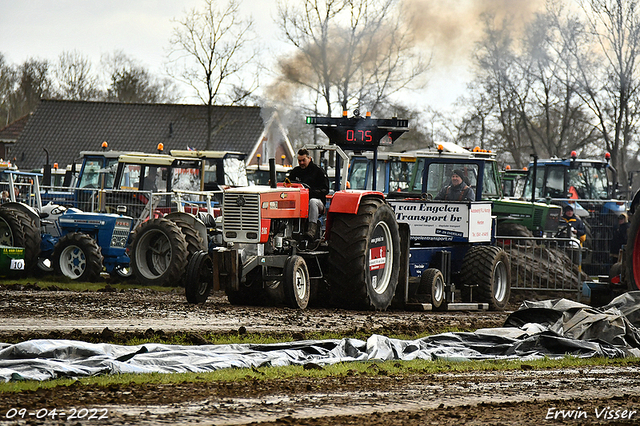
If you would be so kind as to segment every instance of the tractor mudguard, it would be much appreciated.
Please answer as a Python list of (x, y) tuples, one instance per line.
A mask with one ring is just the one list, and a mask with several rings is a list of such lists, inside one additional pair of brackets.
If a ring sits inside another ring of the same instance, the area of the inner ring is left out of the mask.
[(343, 190), (333, 194), (329, 208), (329, 213), (339, 213), (356, 214), (358, 210), (361, 200), (365, 196), (373, 196), (384, 200), (384, 195), (378, 191), (356, 190)]

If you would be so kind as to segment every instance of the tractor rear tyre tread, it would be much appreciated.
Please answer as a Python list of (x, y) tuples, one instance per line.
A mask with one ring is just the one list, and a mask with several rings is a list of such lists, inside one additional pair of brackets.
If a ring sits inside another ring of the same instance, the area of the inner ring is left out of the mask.
[(627, 235), (627, 242), (624, 249), (624, 256), (622, 274), (622, 280), (627, 283), (627, 287), (629, 291), (633, 291), (640, 290), (640, 240), (639, 236), (640, 230), (640, 209), (636, 208), (635, 213), (631, 216), (629, 229)]
[(478, 285), (474, 292), (478, 301), (488, 303), (491, 310), (504, 310), (508, 303), (510, 295), (510, 269), (509, 258), (506, 252), (500, 248), (495, 246), (474, 246), (466, 253), (463, 263), (461, 274), (464, 283)]
[[(386, 310), (392, 301), (398, 281), (400, 257), (400, 245), (398, 225), (392, 208), (379, 198), (370, 197), (361, 199), (357, 214), (336, 214), (333, 219), (329, 239), (329, 270), (327, 275), (334, 304), (349, 309), (374, 310)], [(370, 265), (371, 242), (374, 232), (381, 232), (385, 235), (387, 248), (386, 259), (381, 268), (376, 271), (374, 266)], [(382, 278), (378, 284), (378, 271), (382, 271)]]
[(40, 252), (41, 234), (33, 219), (21, 210), (6, 208), (0, 208), (0, 222), (4, 221), (9, 228), (3, 229), (5, 227), (0, 223), (0, 243), (15, 247), (20, 247), (24, 248), (25, 271), (33, 271), (37, 269), (38, 261), (38, 257)]
[[(201, 235), (192, 227), (185, 221), (178, 218), (173, 218), (172, 220), (180, 229), (184, 237), (187, 244), (187, 262), (189, 262), (195, 253), (202, 250), (206, 250), (206, 245)], [(182, 287), (186, 287), (186, 275), (185, 275), (181, 284)]]
[(173, 221), (163, 218), (155, 218), (144, 222), (135, 229), (131, 236), (131, 244), (130, 257), (131, 267), (136, 278), (142, 285), (169, 286), (177, 286), (186, 270), (188, 252), (186, 239), (180, 229)]

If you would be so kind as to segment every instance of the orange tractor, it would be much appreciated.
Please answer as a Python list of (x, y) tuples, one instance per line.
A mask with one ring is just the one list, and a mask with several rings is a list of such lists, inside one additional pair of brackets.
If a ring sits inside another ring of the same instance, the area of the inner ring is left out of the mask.
[[(192, 303), (204, 303), (212, 290), (224, 290), (232, 304), (280, 304), (303, 309), (310, 303), (331, 301), (332, 305), (352, 309), (386, 310), (390, 305), (396, 292), (401, 261), (399, 226), (393, 210), (379, 191), (337, 189), (329, 198), (322, 238), (309, 242), (304, 236), (308, 219), (309, 189), (299, 184), (276, 184), (274, 162), (271, 158), (271, 185), (226, 189), (223, 196), (221, 229), (223, 245), (194, 253), (188, 265), (185, 289), (187, 300)], [(362, 117), (356, 112), (353, 117), (332, 118), (324, 117), (307, 117), (307, 123), (319, 128), (330, 138), (330, 144), (343, 147), (376, 150), (381, 143), (392, 143), (408, 129), (408, 121), (397, 119), (372, 119), (369, 115)], [(338, 166), (335, 181), (341, 182)], [(343, 160), (342, 165), (346, 169), (348, 162)]]

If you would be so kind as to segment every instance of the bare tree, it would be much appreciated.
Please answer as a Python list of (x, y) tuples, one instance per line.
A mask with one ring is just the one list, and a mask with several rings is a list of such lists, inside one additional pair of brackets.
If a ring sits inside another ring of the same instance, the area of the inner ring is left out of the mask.
[[(491, 115), (494, 109), (493, 98), (487, 93), (477, 88), (475, 83), (472, 82), (467, 86), (469, 94), (456, 102), (456, 103), (465, 113), (457, 125), (457, 132), (456, 143), (461, 146), (472, 147), (478, 146), (483, 149), (487, 149), (495, 147), (494, 141), (495, 139), (493, 128), (490, 124), (491, 120)], [(522, 165), (517, 162), (519, 168)]]
[[(252, 94), (258, 86), (257, 75), (245, 74), (254, 62), (257, 55), (257, 51), (249, 51), (249, 45), (253, 40), (252, 21), (240, 19), (239, 7), (240, 2), (236, 0), (220, 1), (204, 0), (204, 8), (200, 10), (193, 9), (185, 14), (183, 18), (177, 21), (170, 43), (171, 47), (169, 57), (170, 62), (169, 73), (194, 88), (201, 101), (207, 106), (207, 137), (206, 148), (210, 147), (212, 134), (219, 128), (221, 122), (213, 123), (212, 108), (219, 100), (232, 105), (240, 103)], [(247, 85), (244, 80), (248, 76), (253, 78)]]
[(54, 70), (54, 74), (57, 87), (57, 96), (63, 99), (70, 100), (95, 100), (99, 98), (101, 93), (98, 87), (98, 77), (92, 74), (91, 65), (89, 58), (75, 51), (70, 52), (64, 52), (60, 54), (58, 62)]
[[(475, 96), (474, 111), (470, 113), (469, 118), (473, 118), (479, 110), (482, 118), (481, 126), (486, 126), (488, 118), (494, 132), (494, 143), (498, 146), (485, 146), (485, 148), (501, 148), (512, 155), (517, 164), (523, 163), (522, 154), (531, 148), (530, 141), (526, 136), (526, 128), (522, 126), (523, 110), (523, 105), (529, 95), (530, 84), (523, 74), (514, 40), (510, 21), (506, 18), (496, 25), (494, 14), (484, 14), (484, 36), (477, 45), (475, 55), (477, 67), (476, 79), (471, 87), (481, 92)], [(487, 117), (487, 111), (492, 111), (491, 115)]]
[(598, 137), (591, 114), (580, 99), (578, 87), (574, 74), (572, 56), (562, 41), (562, 34), (576, 29), (570, 22), (560, 22), (551, 8), (544, 13), (537, 13), (520, 34), (512, 28), (509, 18), (497, 23), (493, 14), (484, 14), (484, 35), (477, 46), (475, 59), (477, 66), (476, 80), (470, 88), (469, 105), (467, 116), (460, 126), (460, 137), (468, 140), (473, 134), (469, 131), (481, 129), (481, 142), (494, 149), (500, 149), (510, 153), (517, 166), (521, 167), (528, 162), (530, 153), (545, 156), (562, 156), (575, 149), (587, 147), (595, 142)]
[(422, 84), (420, 78), (429, 68), (429, 64), (416, 49), (408, 24), (396, 0), (303, 0), (298, 8), (286, 0), (281, 0), (278, 5), (278, 20), (284, 38), (298, 50), (294, 55), (280, 59), (280, 71), (284, 80), (314, 93), (324, 101), (326, 112), (329, 116), (336, 105), (342, 108), (366, 106), (369, 111), (375, 111), (382, 102), (388, 100), (389, 96), (412, 84), (419, 88)]
[(633, 138), (637, 134), (639, 73), (638, 62), (640, 55), (640, 11), (636, 0), (581, 0), (581, 5), (586, 17), (586, 26), (588, 30), (579, 37), (569, 33), (564, 39), (575, 58), (577, 79), (580, 84), (580, 94), (597, 120), (597, 126), (607, 151), (611, 153), (612, 161), (622, 179), (626, 175), (627, 153), (631, 151)]
[(45, 60), (40, 60), (31, 58), (25, 61), (17, 70), (18, 84), (15, 91), (11, 93), (9, 102), (12, 107), (12, 114), (15, 119), (23, 116), (35, 110), (39, 103), (41, 98), (50, 98), (52, 95), (51, 85), (52, 86), (49, 70), (50, 70), (50, 63)]
[(105, 99), (111, 101), (129, 103), (156, 103), (173, 102), (177, 100), (180, 96), (173, 82), (166, 78), (160, 79), (154, 77), (143, 67), (134, 60), (120, 51), (117, 51), (112, 54), (104, 55), (101, 61), (103, 68), (107, 74), (108, 86), (106, 90)]
[(17, 73), (14, 67), (6, 63), (4, 56), (1, 52), (0, 55), (0, 127), (3, 127), (18, 118), (14, 114), (12, 101), (13, 101), (12, 95), (17, 85)]

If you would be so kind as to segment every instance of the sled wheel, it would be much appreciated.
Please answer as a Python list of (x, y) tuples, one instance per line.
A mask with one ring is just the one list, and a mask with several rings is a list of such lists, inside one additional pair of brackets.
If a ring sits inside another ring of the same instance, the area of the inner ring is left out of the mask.
[(429, 268), (421, 275), (420, 284), (421, 290), (424, 291), (431, 296), (431, 304), (434, 309), (439, 309), (443, 304), (445, 297), (445, 286), (444, 277), (441, 271), (435, 268)]
[(286, 305), (292, 308), (306, 309), (310, 296), (310, 282), (308, 270), (305, 260), (299, 256), (295, 255), (289, 257), (285, 262), (283, 283), (284, 287), (285, 301)]
[(131, 267), (138, 281), (145, 285), (168, 286), (178, 286), (187, 265), (187, 244), (183, 234), (178, 226), (170, 220), (162, 218), (155, 218), (147, 221), (138, 226), (133, 233), (130, 253)]
[(640, 290), (640, 210), (636, 209), (636, 211), (631, 217), (630, 226), (628, 230), (627, 242), (624, 251), (624, 264), (623, 271), (624, 275), (623, 279), (627, 282), (628, 290), (633, 291)]
[(329, 272), (327, 277), (335, 304), (348, 309), (366, 309), (385, 310), (391, 304), (398, 281), (400, 257), (400, 246), (398, 225), (392, 208), (381, 199), (376, 197), (366, 197), (361, 200), (357, 214), (334, 214), (329, 237)]
[(40, 252), (41, 235), (40, 231), (33, 220), (24, 212), (20, 210), (8, 208), (0, 208), (0, 245), (4, 245), (12, 247), (20, 247), (24, 248), (25, 271), (33, 271), (38, 266), (38, 256)]
[(461, 273), (465, 284), (475, 284), (478, 286), (476, 292), (478, 301), (488, 303), (491, 310), (503, 310), (506, 306), (509, 300), (510, 294), (510, 265), (508, 255), (501, 248), (494, 246), (474, 246), (467, 253), (464, 259)]
[(102, 263), (103, 258), (100, 249), (95, 240), (86, 234), (80, 233), (70, 233), (60, 238), (56, 245), (52, 257), (52, 262), (56, 273), (61, 274), (71, 279), (80, 281), (93, 282), (97, 281), (103, 268)]
[(206, 252), (201, 250), (193, 254), (188, 264), (185, 282), (185, 294), (188, 302), (194, 304), (204, 303), (210, 294), (213, 287), (213, 262), (210, 255)]

